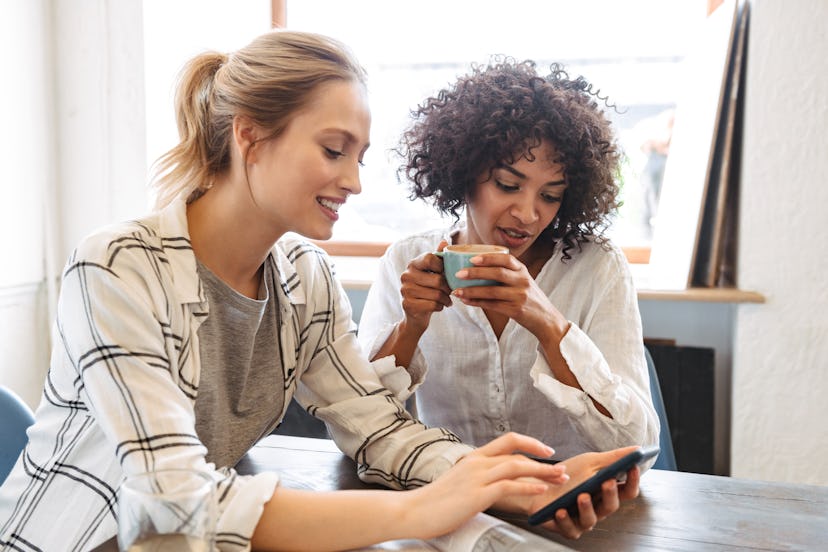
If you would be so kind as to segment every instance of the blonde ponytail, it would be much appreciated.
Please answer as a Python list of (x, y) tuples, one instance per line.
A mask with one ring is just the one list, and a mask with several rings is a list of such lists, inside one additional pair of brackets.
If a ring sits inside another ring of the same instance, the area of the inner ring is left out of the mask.
[(229, 143), (219, 144), (219, 152), (210, 147), (210, 137), (225, 134), (209, 127), (221, 125), (210, 113), (215, 75), (227, 59), (227, 55), (216, 52), (208, 52), (195, 57), (187, 63), (180, 74), (175, 100), (176, 117), (180, 143), (159, 158), (154, 167), (154, 182), (157, 189), (156, 206), (160, 208), (168, 204), (184, 191), (188, 191), (190, 201), (210, 188), (211, 175), (217, 174), (229, 160)]

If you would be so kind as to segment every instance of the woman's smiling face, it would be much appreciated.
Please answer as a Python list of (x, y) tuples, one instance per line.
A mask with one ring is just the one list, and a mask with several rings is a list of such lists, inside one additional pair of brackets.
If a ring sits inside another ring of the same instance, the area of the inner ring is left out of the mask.
[(563, 166), (555, 161), (556, 151), (553, 145), (545, 140), (537, 147), (531, 149), (532, 161), (525, 154), (511, 165), (496, 165), (492, 170), (481, 175), (466, 205), (467, 234), (466, 239), (468, 243), (482, 243), (508, 246), (512, 255), (526, 263), (527, 253), (543, 230), (552, 223), (559, 210), (567, 186)]
[(310, 103), (293, 117), (283, 132), (275, 138), (255, 145), (255, 161), (247, 164), (250, 189), (256, 204), (264, 214), (266, 223), (275, 226), (281, 233), (292, 231), (313, 239), (327, 239), (331, 237), (334, 223), (340, 218), (337, 212), (349, 195), (361, 192), (359, 172), (362, 159), (369, 145), (370, 117), (366, 92), (362, 84), (349, 81), (333, 81), (319, 87)]

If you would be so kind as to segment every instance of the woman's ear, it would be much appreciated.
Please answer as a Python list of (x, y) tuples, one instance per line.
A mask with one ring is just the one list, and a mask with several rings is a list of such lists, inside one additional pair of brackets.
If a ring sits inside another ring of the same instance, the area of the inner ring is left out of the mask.
[(260, 131), (258, 127), (249, 117), (238, 115), (233, 118), (233, 133), (234, 149), (238, 155), (239, 159), (243, 160), (245, 164), (255, 162), (255, 148), (253, 147), (259, 138)]

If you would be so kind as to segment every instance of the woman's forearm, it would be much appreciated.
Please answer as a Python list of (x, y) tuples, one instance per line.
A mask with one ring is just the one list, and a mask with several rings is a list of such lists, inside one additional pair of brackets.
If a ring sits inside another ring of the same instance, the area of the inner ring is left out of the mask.
[(278, 487), (270, 501), (265, 504), (264, 511), (255, 530), (251, 543), (254, 550), (307, 550), (324, 551), (353, 549), (384, 541), (402, 538), (415, 538), (417, 527), (412, 521), (413, 516), (407, 514), (404, 504), (408, 493), (403, 491), (360, 490), (325, 492), (314, 492)]
[[(560, 344), (569, 328), (568, 322), (562, 334), (559, 326), (550, 331), (550, 335), (540, 340), (541, 348), (554, 377), (561, 383), (577, 389), (582, 390), (581, 386), (577, 379), (570, 369), (560, 350)], [(605, 416), (612, 418), (608, 410), (601, 404), (591, 397), (590, 398), (595, 408)]]

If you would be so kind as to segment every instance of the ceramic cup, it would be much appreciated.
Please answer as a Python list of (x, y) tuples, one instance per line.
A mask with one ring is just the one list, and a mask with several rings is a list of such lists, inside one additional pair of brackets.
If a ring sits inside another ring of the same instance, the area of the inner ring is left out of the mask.
[(119, 550), (132, 552), (164, 550), (208, 552), (215, 550), (215, 530), (217, 515), (215, 484), (207, 473), (186, 469), (165, 469), (152, 472), (129, 475), (120, 486), (118, 501), (118, 539)]
[(496, 253), (497, 254), (509, 253), (509, 249), (503, 246), (480, 244), (461, 244), (457, 245), (449, 245), (441, 252), (434, 253), (443, 258), (444, 268), (444, 274), (450, 288), (453, 290), (466, 287), (477, 286), (500, 285), (498, 281), (481, 279), (459, 279), (454, 275), (460, 270), (474, 266), (469, 259), (479, 255)]

